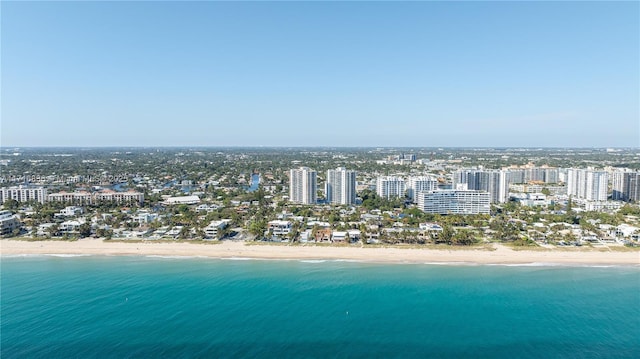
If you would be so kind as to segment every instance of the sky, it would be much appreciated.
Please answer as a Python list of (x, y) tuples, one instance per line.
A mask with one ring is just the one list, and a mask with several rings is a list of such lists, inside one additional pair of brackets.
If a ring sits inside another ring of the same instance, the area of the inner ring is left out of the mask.
[(3, 1), (0, 5), (1, 27), (1, 123), (0, 146), (299, 146), (510, 147), (640, 147), (640, 2), (13, 2)]

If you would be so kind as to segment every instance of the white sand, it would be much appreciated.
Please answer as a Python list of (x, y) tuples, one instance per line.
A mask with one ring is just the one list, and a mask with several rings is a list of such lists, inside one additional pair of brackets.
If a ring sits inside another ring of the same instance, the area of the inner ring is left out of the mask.
[(220, 244), (164, 243), (155, 243), (151, 241), (140, 243), (109, 242), (98, 239), (85, 239), (74, 242), (58, 241), (32, 241), (0, 240), (0, 256), (50, 254), (125, 255), (199, 256), (217, 258), (303, 259), (337, 259), (374, 262), (409, 263), (466, 263), (489, 264), (525, 264), (534, 263), (557, 264), (598, 265), (640, 265), (640, 251), (609, 252), (594, 250), (568, 250), (532, 251), (520, 250), (516, 251), (501, 245), (494, 245), (495, 250), (479, 249), (459, 249), (400, 248), (360, 247), (356, 245), (349, 247), (330, 246), (246, 245), (241, 242), (226, 241)]

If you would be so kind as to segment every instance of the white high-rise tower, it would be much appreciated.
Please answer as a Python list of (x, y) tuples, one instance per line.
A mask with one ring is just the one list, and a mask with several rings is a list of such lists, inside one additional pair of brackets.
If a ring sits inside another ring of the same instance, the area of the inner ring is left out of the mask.
[(376, 184), (376, 191), (379, 196), (387, 199), (397, 197), (404, 197), (405, 193), (405, 182), (403, 178), (388, 176), (378, 177)]
[(341, 167), (334, 170), (327, 170), (326, 187), (326, 198), (329, 203), (346, 205), (355, 204), (356, 194), (356, 172)]
[(432, 191), (437, 190), (438, 183), (436, 179), (432, 177), (426, 176), (422, 176), (418, 177), (410, 177), (408, 178), (406, 187), (407, 191), (407, 196), (415, 203), (417, 203), (417, 195), (419, 192)]
[(607, 200), (608, 187), (608, 173), (603, 171), (596, 171), (588, 169), (569, 169), (567, 172), (567, 194), (582, 199), (597, 201), (603, 201)]
[(289, 192), (290, 194), (289, 199), (291, 202), (303, 204), (315, 204), (317, 200), (317, 172), (306, 167), (301, 167), (298, 169), (290, 169), (290, 185)]

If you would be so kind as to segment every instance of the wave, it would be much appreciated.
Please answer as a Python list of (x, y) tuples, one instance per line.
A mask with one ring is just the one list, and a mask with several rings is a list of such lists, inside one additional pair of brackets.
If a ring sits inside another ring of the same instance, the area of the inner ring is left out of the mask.
[(46, 256), (58, 257), (65, 258), (78, 257), (82, 257), (93, 256), (90, 254), (43, 254)]
[(572, 263), (565, 263), (543, 262), (531, 262), (529, 263), (502, 263), (486, 264), (484, 265), (491, 266), (519, 267), (564, 267), (597, 268), (615, 268), (632, 267), (636, 267), (640, 265), (623, 265), (625, 264), (617, 265), (602, 264)]
[(144, 255), (145, 258), (149, 258), (168, 259), (196, 259), (207, 258), (209, 257), (203, 256), (190, 256), (170, 255)]
[(479, 265), (478, 263), (468, 262), (457, 262), (453, 261), (455, 262), (425, 262), (422, 264), (431, 265), (451, 266), (475, 266)]

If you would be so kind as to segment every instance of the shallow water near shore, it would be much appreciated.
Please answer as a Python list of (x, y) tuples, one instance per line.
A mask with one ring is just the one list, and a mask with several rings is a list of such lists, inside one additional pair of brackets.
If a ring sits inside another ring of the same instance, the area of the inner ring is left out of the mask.
[(144, 257), (34, 257), (1, 258), (1, 358), (140, 357), (487, 357), (495, 358), (538, 357), (640, 357), (640, 269), (636, 267), (492, 266), (470, 266), (415, 264), (379, 264), (342, 261), (287, 261)]

